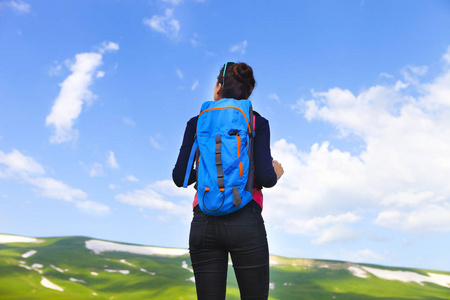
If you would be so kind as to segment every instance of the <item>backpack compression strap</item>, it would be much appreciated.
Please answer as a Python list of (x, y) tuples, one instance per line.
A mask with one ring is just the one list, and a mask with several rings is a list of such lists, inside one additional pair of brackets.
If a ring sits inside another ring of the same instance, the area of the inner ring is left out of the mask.
[(215, 138), (216, 145), (215, 150), (215, 160), (217, 168), (218, 182), (218, 184), (219, 190), (223, 191), (224, 187), (224, 179), (222, 162), (221, 155), (221, 144), (222, 146), (221, 139), (221, 135), (216, 135)]

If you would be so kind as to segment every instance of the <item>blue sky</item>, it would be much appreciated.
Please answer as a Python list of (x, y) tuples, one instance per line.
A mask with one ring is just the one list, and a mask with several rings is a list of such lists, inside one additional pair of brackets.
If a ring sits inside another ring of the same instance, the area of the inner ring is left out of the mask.
[(447, 179), (450, 174), (450, 4), (445, 1), (261, 1), (237, 1), (215, 2), (210, 0), (98, 1), (53, 1), (1, 0), (0, 5), (0, 232), (38, 237), (80, 235), (131, 243), (175, 247), (187, 247), (193, 189), (177, 189), (171, 181), (171, 172), (176, 160), (186, 122), (199, 111), (202, 102), (212, 99), (212, 89), (221, 66), (227, 61), (244, 61), (253, 67), (257, 85), (251, 97), (254, 108), (270, 121), (272, 156), (284, 165), (285, 175), (274, 189), (265, 189), (265, 218), (271, 253), (292, 257), (336, 259), (399, 266), (449, 270), (450, 194)]

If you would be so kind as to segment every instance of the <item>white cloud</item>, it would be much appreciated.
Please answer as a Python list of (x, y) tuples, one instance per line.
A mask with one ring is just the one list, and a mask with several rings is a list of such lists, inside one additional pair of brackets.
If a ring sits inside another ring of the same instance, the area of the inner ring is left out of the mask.
[(381, 72), (380, 75), (380, 77), (384, 78), (393, 79), (394, 79), (394, 76), (390, 74), (385, 72)]
[(109, 189), (113, 190), (117, 189), (117, 186), (113, 184), (109, 184), (108, 187)]
[(445, 111), (437, 115), (445, 114), (450, 106), (450, 72), (447, 72), (442, 75), (436, 78), (433, 82), (426, 84), (422, 85), (422, 89), (424, 90), (425, 94), (423, 98), (419, 99), (419, 104), (427, 109), (432, 110), (435, 112), (439, 112), (442, 108)]
[(411, 73), (419, 76), (423, 76), (427, 73), (428, 69), (428, 67), (426, 66), (414, 66), (408, 65), (407, 68)]
[(151, 19), (144, 19), (144, 24), (148, 26), (153, 30), (160, 33), (164, 34), (172, 39), (178, 39), (179, 35), (180, 28), (180, 24), (178, 20), (174, 18), (173, 9), (166, 9), (164, 16), (153, 15)]
[(244, 41), (238, 44), (234, 45), (230, 48), (230, 52), (240, 52), (241, 54), (245, 54), (247, 45), (247, 41), (245, 39)]
[(0, 168), (0, 177), (8, 177), (13, 177), (17, 175), (22, 177), (27, 176), (39, 175), (43, 175), (45, 172), (44, 168), (32, 158), (28, 156), (23, 155), (20, 151), (14, 149), (9, 153), (5, 153), (0, 150), (0, 164), (6, 165), (6, 169), (2, 171)]
[[(366, 194), (366, 191), (348, 198), (348, 189), (353, 188), (355, 184), (364, 184), (364, 166), (360, 159), (352, 156), (347, 152), (343, 152), (336, 149), (330, 150), (328, 141), (321, 145), (315, 144), (310, 148), (310, 153), (299, 151), (295, 145), (289, 143), (285, 140), (279, 140), (272, 146), (272, 156), (283, 164), (284, 170), (283, 178), (278, 183), (276, 188), (263, 190), (273, 198), (279, 198), (281, 203), (276, 203), (285, 207), (280, 211), (292, 212), (297, 210), (301, 212), (302, 219), (306, 220), (312, 217), (320, 217), (328, 215), (338, 215), (353, 209), (353, 201)], [(280, 221), (284, 222), (292, 217), (283, 216)]]
[(447, 51), (443, 56), (443, 60), (448, 64), (450, 64), (450, 46), (448, 46)]
[(45, 168), (37, 162), (31, 157), (25, 155), (15, 149), (9, 153), (0, 152), (0, 179), (11, 179), (31, 185), (36, 193), (40, 196), (48, 198), (62, 200), (73, 203), (78, 207), (90, 213), (104, 213), (109, 211), (109, 207), (102, 204), (86, 200), (87, 194), (80, 189), (73, 188), (62, 182), (53, 178), (45, 177)]
[(126, 178), (125, 176), (124, 180), (132, 182), (137, 182), (139, 181), (135, 176), (131, 175), (126, 175)]
[(132, 119), (128, 118), (123, 118), (123, 120), (124, 124), (131, 127), (135, 127), (136, 125), (136, 124)]
[(425, 66), (415, 66), (407, 65), (401, 72), (406, 82), (414, 84), (418, 84), (420, 82), (419, 81), (418, 77), (423, 76), (427, 73), (429, 67)]
[[(357, 238), (361, 233), (355, 225), (362, 223), (411, 232), (425, 232), (429, 231), (450, 232), (450, 186), (447, 181), (450, 176), (450, 82), (450, 70), (446, 70), (430, 82), (422, 83), (418, 80), (429, 70), (425, 67), (416, 68), (408, 66), (407, 70), (416, 76), (412, 85), (399, 81), (389, 85), (376, 85), (355, 95), (351, 91), (338, 88), (333, 88), (323, 92), (312, 91), (312, 100), (300, 100), (295, 107), (307, 120), (319, 120), (332, 124), (340, 133), (341, 139), (351, 136), (361, 141), (361, 152), (356, 154), (333, 148), (329, 142), (316, 143), (307, 151), (298, 150), (296, 146), (284, 140), (277, 141), (272, 148), (272, 156), (283, 164), (285, 173), (275, 188), (263, 190), (270, 199), (265, 205), (266, 219), (286, 231), (313, 236), (313, 243), (320, 243)], [(339, 222), (335, 217), (350, 214), (361, 219), (353, 222)], [(326, 220), (326, 216), (334, 216), (329, 226), (313, 226), (320, 220)], [(375, 214), (375, 219), (365, 219)]]
[(196, 33), (195, 32), (190, 40), (192, 46), (195, 47), (199, 45), (200, 43), (200, 38), (199, 34)]
[(351, 241), (359, 238), (362, 236), (362, 232), (341, 224), (336, 224), (321, 231), (318, 235), (312, 242), (313, 244), (322, 245), (337, 242), (342, 242)]
[(276, 93), (272, 93), (268, 95), (268, 98), (277, 102), (277, 103), (281, 103), (281, 102), (278, 95)]
[(109, 167), (115, 169), (119, 169), (120, 167), (115, 157), (115, 156), (114, 152), (110, 151), (109, 152), (108, 158), (107, 162)]
[(176, 68), (177, 77), (178, 75), (179, 79), (183, 79), (184, 77), (184, 76), (181, 70), (177, 69)]
[(198, 87), (199, 83), (199, 82), (197, 79), (192, 86), (191, 89), (193, 91)]
[(349, 251), (342, 250), (341, 253), (343, 260), (351, 262), (366, 262), (370, 261), (374, 262), (378, 261), (382, 261), (384, 260), (383, 255), (378, 254), (369, 249), (364, 249), (362, 250), (358, 250), (353, 252)]
[(149, 137), (150, 143), (152, 146), (154, 148), (158, 150), (163, 150), (165, 149), (158, 140), (159, 140), (161, 136), (159, 135), (155, 135), (157, 136), (151, 136)]
[(53, 66), (49, 68), (48, 73), (49, 76), (59, 76), (62, 72), (63, 68), (61, 64), (60, 64), (56, 61), (55, 61)]
[(170, 196), (176, 196), (192, 198), (193, 196), (192, 189), (190, 188), (179, 188), (175, 186), (172, 180), (161, 180), (163, 181), (158, 181), (152, 184), (148, 185), (151, 188), (165, 195)]
[(23, 1), (19, 0), (18, 1), (12, 0), (10, 1), (4, 1), (2, 4), (0, 1), (0, 8), (3, 6), (11, 8), (13, 10), (18, 13), (22, 14), (29, 13), (31, 10), (31, 6)]
[(111, 42), (103, 42), (101, 46), (99, 47), (98, 48), (99, 53), (104, 54), (106, 52), (115, 51), (119, 50), (119, 45), (117, 43)]
[(103, 165), (99, 163), (94, 163), (91, 167), (89, 173), (90, 176), (93, 177), (98, 177), (105, 176), (105, 174), (103, 170)]
[(105, 72), (103, 71), (98, 71), (96, 74), (96, 78), (103, 78), (105, 76)]
[(89, 201), (77, 201), (76, 204), (77, 207), (88, 212), (98, 215), (100, 215), (108, 213), (110, 209), (109, 207), (103, 204), (97, 202)]
[(83, 53), (76, 55), (76, 61), (71, 67), (72, 74), (61, 84), (61, 91), (54, 104), (51, 112), (46, 119), (46, 126), (54, 126), (55, 133), (51, 140), (52, 143), (60, 143), (76, 139), (78, 132), (72, 128), (74, 120), (78, 118), (82, 110), (83, 103), (93, 98), (93, 93), (88, 89), (92, 82), (92, 75), (95, 70), (102, 62), (102, 56), (97, 53)]
[[(145, 189), (137, 190), (123, 194), (116, 195), (115, 198), (119, 201), (123, 203), (148, 209), (157, 210), (170, 215), (180, 215), (189, 218), (192, 213), (192, 210), (189, 204), (177, 204), (166, 199), (167, 196), (185, 196), (185, 193), (179, 193), (177, 187), (171, 182), (170, 188), (165, 181), (159, 182), (152, 185), (147, 185)], [(192, 191), (190, 195), (192, 198)]]
[(46, 177), (39, 177), (37, 178), (28, 178), (27, 181), (37, 188), (37, 193), (44, 197), (56, 199), (61, 199), (70, 202), (76, 202), (77, 199), (87, 199), (87, 194), (81, 190), (72, 188), (60, 181), (52, 178)]
[(312, 219), (308, 220), (297, 220), (293, 219), (289, 220), (290, 225), (294, 225), (292, 229), (299, 230), (304, 233), (307, 232), (316, 231), (322, 228), (339, 223), (352, 223), (361, 219), (353, 213), (347, 213), (339, 215), (332, 216), (334, 215), (329, 215), (322, 217), (316, 217)]
[(46, 118), (46, 125), (53, 127), (55, 131), (50, 140), (53, 143), (61, 143), (76, 140), (78, 135), (78, 131), (72, 127), (74, 123), (81, 113), (83, 106), (93, 100), (96, 96), (88, 89), (93, 82), (93, 77), (96, 70), (102, 63), (102, 54), (106, 51), (118, 50), (118, 45), (112, 42), (106, 43), (105, 41), (99, 49), (100, 53), (80, 53), (75, 56), (75, 62), (70, 63), (69, 67), (72, 72), (61, 84), (61, 89), (59, 94), (55, 101), (50, 113)]
[(351, 240), (361, 237), (361, 232), (344, 225), (347, 223), (354, 223), (360, 220), (361, 218), (353, 213), (345, 213), (347, 214), (333, 215), (329, 215), (322, 217), (315, 217), (311, 219), (296, 219), (292, 216), (288, 219), (284, 220), (284, 223), (277, 222), (283, 229), (289, 232), (311, 236), (315, 237), (312, 243), (320, 245)]
[(437, 198), (436, 197), (435, 193), (430, 191), (425, 191), (416, 193), (412, 191), (399, 191), (398, 193), (394, 193), (388, 196), (383, 199), (382, 204), (387, 207), (397, 206), (400, 207), (414, 207), (423, 203), (426, 203), (430, 201), (434, 201), (432, 200)]
[(161, 0), (162, 2), (170, 4), (174, 6), (176, 6), (182, 2), (182, 0)]
[(397, 209), (382, 211), (378, 216), (375, 223), (384, 227), (395, 229), (400, 229), (404, 231), (410, 231), (421, 232), (425, 231), (450, 232), (450, 204), (448, 201), (441, 204), (432, 204), (426, 203), (421, 205), (416, 209), (401, 210)]

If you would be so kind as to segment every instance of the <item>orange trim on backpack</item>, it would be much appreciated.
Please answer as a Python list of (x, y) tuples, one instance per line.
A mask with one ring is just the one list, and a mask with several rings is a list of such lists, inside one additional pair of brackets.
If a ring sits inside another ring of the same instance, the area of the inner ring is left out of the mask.
[[(241, 156), (240, 155), (241, 142), (241, 138), (239, 134), (236, 135), (237, 139), (237, 157)], [(243, 161), (239, 162), (239, 166), (240, 174), (241, 178), (243, 175), (243, 166), (242, 162)]]
[(247, 118), (247, 117), (244, 112), (240, 108), (232, 106), (227, 106), (225, 107), (220, 107), (207, 109), (203, 111), (199, 114), (199, 117), (205, 112), (214, 110), (225, 109), (233, 108), (239, 110), (241, 112), (245, 119), (248, 126), (249, 132), (250, 133), (252, 132), (251, 127)]
[(205, 187), (205, 192), (207, 192), (211, 189), (209, 187)]

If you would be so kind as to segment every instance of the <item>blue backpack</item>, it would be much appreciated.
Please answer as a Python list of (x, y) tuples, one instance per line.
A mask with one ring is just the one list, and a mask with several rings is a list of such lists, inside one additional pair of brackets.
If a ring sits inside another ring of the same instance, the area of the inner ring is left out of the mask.
[(231, 213), (243, 207), (252, 200), (254, 176), (253, 147), (254, 130), (252, 105), (250, 100), (221, 99), (217, 101), (210, 101), (203, 103), (198, 119), (195, 141), (191, 151), (183, 186), (187, 187), (188, 182), (194, 159), (196, 160), (197, 186), (197, 195), (200, 208), (204, 213), (217, 216)]

